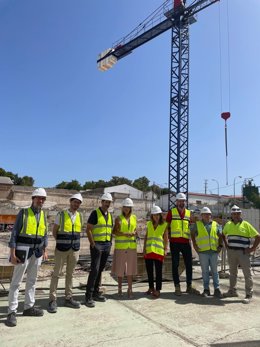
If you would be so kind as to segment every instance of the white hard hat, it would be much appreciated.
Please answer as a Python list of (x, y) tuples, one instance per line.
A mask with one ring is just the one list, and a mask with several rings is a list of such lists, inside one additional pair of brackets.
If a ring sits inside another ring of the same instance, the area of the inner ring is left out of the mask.
[(110, 193), (105, 193), (101, 196), (101, 200), (110, 201), (112, 202), (113, 201), (112, 196)]
[(200, 212), (202, 214), (211, 214), (212, 213), (210, 209), (207, 207), (203, 207)]
[(79, 193), (75, 193), (77, 194), (73, 194), (70, 198), (70, 200), (75, 199), (79, 200), (81, 203), (83, 200), (82, 195)]
[(32, 193), (32, 197), (37, 197), (35, 196), (42, 197), (47, 197), (47, 194), (44, 188), (39, 188), (35, 189)]
[(186, 195), (183, 193), (178, 193), (176, 196), (176, 200), (186, 200)]
[(124, 199), (122, 203), (122, 207), (133, 207), (134, 205), (132, 199), (128, 198)]
[(160, 207), (155, 205), (154, 205), (151, 210), (151, 215), (162, 213), (162, 211)]
[(234, 205), (233, 207), (232, 205), (231, 212), (232, 213), (241, 213), (242, 212), (240, 208), (236, 205)]

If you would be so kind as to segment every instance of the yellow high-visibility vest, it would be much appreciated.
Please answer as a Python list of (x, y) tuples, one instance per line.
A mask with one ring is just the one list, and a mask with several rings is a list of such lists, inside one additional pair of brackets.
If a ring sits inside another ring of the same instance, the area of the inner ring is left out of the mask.
[[(115, 235), (115, 249), (136, 249), (136, 238), (135, 236), (129, 237), (125, 236), (121, 236)], [(132, 233), (135, 231), (136, 227), (136, 217), (135, 215), (131, 215), (128, 223), (127, 219), (122, 215), (119, 216), (121, 223), (120, 232), (125, 233)]]
[(20, 235), (23, 236), (28, 235), (26, 236), (31, 236), (31, 238), (35, 238), (36, 236), (40, 237), (44, 237), (47, 228), (45, 216), (43, 211), (40, 212), (40, 218), (38, 222), (33, 211), (31, 208), (26, 208), (28, 209), (24, 209), (23, 218), (23, 226), (20, 232)]
[(219, 238), (217, 234), (217, 223), (214, 221), (212, 221), (211, 229), (209, 234), (204, 225), (202, 221), (196, 221), (197, 229), (198, 234), (195, 239), (200, 252), (206, 251), (210, 250), (217, 251), (218, 244), (218, 240)]
[(178, 238), (182, 237), (183, 238), (190, 239), (190, 230), (189, 226), (190, 218), (190, 211), (186, 209), (185, 210), (185, 215), (183, 219), (181, 219), (177, 208), (174, 208), (170, 211), (172, 212), (171, 231), (171, 238)]
[(96, 208), (97, 216), (98, 220), (96, 225), (93, 226), (93, 230), (92, 231), (94, 241), (111, 241), (112, 227), (112, 217), (110, 213), (108, 211), (108, 216), (107, 221), (101, 212), (99, 208), (97, 210)]
[(147, 228), (146, 249), (146, 253), (155, 253), (159, 255), (164, 256), (164, 247), (163, 236), (165, 231), (167, 227), (167, 223), (166, 222), (160, 225), (160, 223), (155, 230), (153, 224), (151, 221), (147, 222)]
[(69, 214), (68, 211), (62, 211), (60, 214), (60, 226), (57, 234), (56, 247), (59, 251), (67, 251), (71, 248), (77, 252), (80, 248), (80, 233), (82, 230), (83, 223), (83, 219), (81, 213), (77, 212), (75, 218), (74, 223), (73, 223)]
[(71, 217), (67, 211), (62, 211), (60, 216), (61, 224), (60, 222), (60, 227), (58, 233), (71, 233), (72, 231), (75, 232), (80, 233), (82, 230), (82, 215), (78, 212), (76, 212), (76, 217), (74, 223), (72, 223)]

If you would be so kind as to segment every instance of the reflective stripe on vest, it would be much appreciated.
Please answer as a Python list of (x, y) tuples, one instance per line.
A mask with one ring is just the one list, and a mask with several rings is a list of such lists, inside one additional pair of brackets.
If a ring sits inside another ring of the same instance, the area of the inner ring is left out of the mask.
[[(79, 250), (80, 246), (80, 233), (82, 230), (83, 221), (81, 213), (77, 212), (76, 211), (76, 216), (74, 222), (75, 223), (73, 223), (69, 214), (67, 211), (62, 211), (60, 214), (60, 227), (57, 234), (57, 238), (56, 243), (58, 246), (59, 251), (60, 250), (65, 250), (63, 251), (70, 249), (71, 247), (76, 250)], [(63, 245), (68, 245), (64, 247), (63, 246)], [(67, 246), (69, 245), (70, 247)]]
[(99, 208), (97, 210), (96, 208), (97, 216), (97, 220), (98, 218), (97, 224), (93, 226), (92, 232), (94, 241), (111, 241), (112, 227), (112, 217), (110, 213), (108, 211), (107, 221), (101, 212)]
[(159, 255), (164, 255), (164, 247), (163, 236), (165, 231), (167, 227), (167, 223), (159, 224), (155, 230), (153, 224), (151, 221), (147, 222), (147, 229), (146, 248), (146, 252), (147, 254), (151, 253), (155, 253)]
[(173, 238), (177, 238), (181, 237), (183, 238), (190, 239), (190, 231), (189, 227), (190, 215), (190, 211), (186, 209), (185, 210), (185, 215), (183, 219), (181, 219), (177, 208), (174, 208), (170, 211), (172, 212), (171, 231), (171, 237)]
[[(115, 235), (115, 249), (136, 249), (136, 238), (134, 235), (133, 237), (121, 236)], [(119, 216), (121, 222), (120, 231), (120, 232), (125, 233), (132, 233), (135, 231), (136, 227), (136, 217), (135, 215), (131, 215), (128, 223), (127, 219), (122, 215)]]
[(247, 231), (245, 227), (246, 223), (242, 222), (238, 224), (236, 224), (232, 221), (228, 221), (230, 222), (227, 222), (224, 228), (228, 241), (228, 246), (234, 248), (246, 248), (250, 247), (250, 239), (247, 235)]
[(196, 222), (198, 235), (196, 237), (196, 242), (200, 252), (206, 251), (210, 250), (217, 251), (218, 244), (218, 240), (219, 238), (217, 234), (217, 223), (213, 220), (211, 226), (210, 235), (208, 232), (202, 221), (198, 221)]
[(43, 239), (47, 231), (47, 224), (46, 217), (43, 211), (40, 211), (40, 217), (38, 222), (37, 219), (32, 209), (30, 208), (26, 208), (28, 209), (24, 209), (23, 216), (23, 225), (21, 230), (19, 233), (17, 240), (17, 246), (20, 245), (26, 246), (32, 248), (42, 248), (44, 243)]

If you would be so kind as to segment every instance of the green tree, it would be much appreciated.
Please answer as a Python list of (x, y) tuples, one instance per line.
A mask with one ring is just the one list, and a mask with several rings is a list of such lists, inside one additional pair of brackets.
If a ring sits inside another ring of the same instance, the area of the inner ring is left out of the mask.
[(243, 187), (243, 197), (246, 197), (248, 200), (249, 201), (253, 203), (255, 208), (260, 208), (260, 202), (259, 191), (258, 187), (253, 184), (251, 180), (249, 180)]
[(161, 189), (158, 185), (154, 184), (150, 186), (149, 189), (150, 190), (154, 193), (159, 197), (160, 197), (161, 193)]
[(136, 188), (142, 191), (148, 191), (149, 189), (149, 182), (150, 182), (148, 178), (144, 176), (139, 178), (135, 180), (134, 179), (133, 186)]
[(66, 189), (68, 182), (62, 181), (62, 182), (56, 185), (55, 188), (60, 189)]
[(32, 177), (28, 176), (23, 176), (21, 179), (21, 185), (26, 186), (33, 186), (34, 184), (34, 179)]
[(70, 181), (72, 182), (67, 183), (67, 189), (72, 190), (78, 190), (78, 191), (82, 189), (81, 185), (80, 184), (77, 180), (73, 179), (75, 180)]
[(83, 190), (92, 189), (96, 188), (96, 182), (92, 181), (86, 181), (84, 185), (82, 187)]

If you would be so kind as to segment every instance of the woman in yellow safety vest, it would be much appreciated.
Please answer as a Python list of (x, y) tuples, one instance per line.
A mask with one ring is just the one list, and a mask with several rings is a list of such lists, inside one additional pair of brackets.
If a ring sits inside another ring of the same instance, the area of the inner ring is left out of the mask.
[(128, 287), (127, 293), (129, 298), (133, 298), (132, 284), (133, 280), (133, 276), (137, 274), (137, 267), (136, 232), (136, 216), (132, 214), (133, 201), (129, 198), (126, 198), (122, 204), (122, 214), (116, 218), (115, 225), (113, 229), (113, 233), (115, 236), (115, 248), (113, 258), (112, 273), (118, 277), (118, 295), (123, 295), (122, 290), (122, 283), (124, 275), (128, 276), (127, 277)]
[[(162, 212), (159, 206), (153, 206), (151, 210), (151, 220), (147, 224), (147, 230), (144, 242), (144, 255), (149, 284), (149, 288), (146, 293), (154, 298), (159, 298), (162, 285), (162, 270), (163, 262), (164, 258), (167, 253), (168, 239), (167, 227), (167, 223), (163, 221)], [(156, 283), (156, 288), (154, 289), (154, 267), (155, 265)]]

